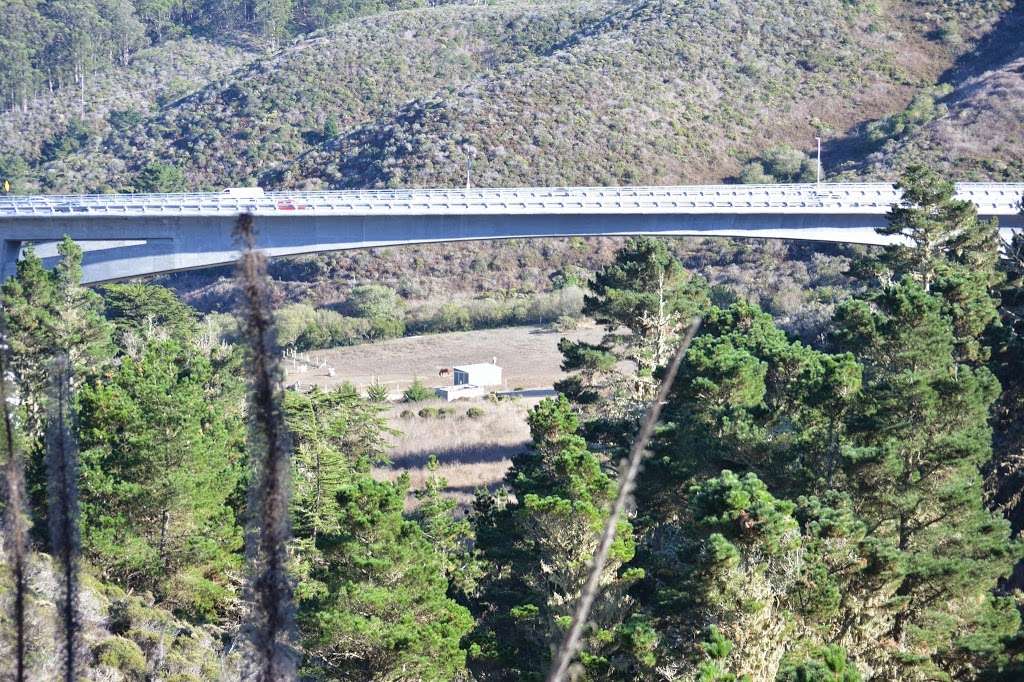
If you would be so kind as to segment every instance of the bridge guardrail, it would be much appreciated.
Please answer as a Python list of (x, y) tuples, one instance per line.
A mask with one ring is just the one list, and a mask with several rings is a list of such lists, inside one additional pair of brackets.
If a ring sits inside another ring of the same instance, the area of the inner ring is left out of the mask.
[[(824, 183), (787, 185), (718, 185), (662, 187), (600, 187), (486, 188), (410, 190), (294, 191), (268, 192), (259, 197), (240, 197), (216, 193), (0, 196), (0, 216), (11, 217), (122, 215), (126, 216), (231, 215), (248, 210), (260, 215), (356, 215), (377, 214), (420, 215), (429, 214), (576, 213), (657, 212), (676, 213), (752, 212), (785, 213), (806, 211), (846, 213), (884, 213), (901, 195), (892, 185), (881, 183)], [(1024, 190), (1024, 183), (961, 183), (957, 187), (959, 197), (973, 201), (987, 215), (1010, 215), (1017, 212)]]

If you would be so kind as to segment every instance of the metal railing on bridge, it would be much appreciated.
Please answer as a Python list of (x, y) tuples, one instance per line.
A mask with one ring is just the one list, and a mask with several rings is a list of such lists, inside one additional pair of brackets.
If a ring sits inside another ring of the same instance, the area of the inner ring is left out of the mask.
[[(823, 183), (783, 185), (724, 185), (657, 187), (587, 187), (424, 189), (329, 191), (279, 191), (241, 196), (226, 193), (55, 195), (30, 195), (0, 197), (0, 217), (145, 216), (206, 216), (233, 215), (247, 210), (258, 215), (430, 215), (630, 213), (885, 213), (901, 196), (892, 185), (881, 183)], [(956, 186), (958, 197), (974, 202), (985, 215), (1011, 215), (1017, 213), (1024, 190), (1024, 183), (962, 183)]]

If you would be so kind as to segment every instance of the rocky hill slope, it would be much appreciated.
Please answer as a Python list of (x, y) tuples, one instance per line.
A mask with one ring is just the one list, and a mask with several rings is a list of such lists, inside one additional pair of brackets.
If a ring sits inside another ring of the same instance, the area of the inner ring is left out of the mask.
[[(138, 80), (147, 71), (129, 67), (132, 77), (109, 76), (88, 94), (83, 126), (75, 118), (74, 97), (64, 94), (33, 105), (30, 115), (7, 116), (0, 124), (6, 154), (22, 159), (25, 189), (57, 192), (132, 190), (143, 167), (156, 161), (183, 170), (186, 188), (209, 189), (249, 182), (288, 187), (366, 187), (462, 184), (471, 156), (473, 181), (478, 185), (714, 182), (734, 175), (746, 159), (781, 143), (808, 150), (817, 132), (840, 137), (866, 122), (901, 112), (920, 90), (930, 86), (1011, 8), (1009, 0), (864, 2), (857, 0), (745, 0), (677, 2), (662, 0), (566, 0), (553, 3), (516, 2), (486, 6), (450, 5), (384, 13), (343, 22), (262, 57), (238, 48), (171, 43), (152, 49), (136, 61), (171, 62), (150, 68), (152, 84)], [(184, 53), (207, 70), (180, 61)], [(138, 92), (161, 92), (140, 102)]]
[(882, 149), (866, 157), (857, 167), (858, 174), (878, 178), (887, 178), (909, 163), (926, 163), (965, 179), (986, 179), (1018, 181), (1024, 176), (1024, 37), (1024, 3), (1019, 3), (1014, 10), (1006, 13), (994, 29), (976, 49), (966, 55), (944, 78), (951, 90), (939, 103), (941, 108), (936, 115), (907, 133), (887, 142)]

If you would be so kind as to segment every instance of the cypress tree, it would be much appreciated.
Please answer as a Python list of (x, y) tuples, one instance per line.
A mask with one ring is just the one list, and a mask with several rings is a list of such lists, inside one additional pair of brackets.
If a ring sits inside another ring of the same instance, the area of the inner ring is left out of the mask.
[[(529, 414), (532, 448), (515, 458), (505, 480), (509, 493), (505, 496), (481, 495), (477, 501), (474, 521), (478, 548), (485, 569), (474, 605), (479, 619), (470, 641), (471, 667), (481, 679), (542, 679), (549, 666), (552, 652), (562, 639), (583, 586), (616, 486), (578, 434), (579, 422), (566, 397), (542, 400)], [(635, 553), (631, 524), (621, 521), (601, 582), (603, 592), (592, 610), (593, 629), (584, 640), (580, 658), (587, 679), (632, 679), (649, 673), (656, 636), (648, 624), (633, 614), (632, 601), (624, 593), (642, 572), (621, 570)]]
[(888, 213), (888, 225), (878, 230), (880, 234), (902, 236), (909, 244), (884, 247), (877, 257), (866, 258), (857, 266), (861, 273), (872, 272), (885, 285), (909, 278), (922, 286), (925, 291), (939, 295), (944, 303), (943, 312), (952, 322), (958, 360), (976, 363), (988, 360), (988, 348), (979, 340), (986, 329), (998, 320), (998, 298), (992, 294), (1002, 279), (997, 267), (1001, 246), (997, 221), (980, 221), (975, 205), (969, 201), (956, 199), (955, 184), (927, 167), (915, 165), (908, 168), (897, 183), (897, 188), (903, 191), (902, 200)]
[(82, 452), (82, 497), (85, 553), (103, 577), (131, 590), (148, 590), (194, 620), (214, 620), (223, 615), (233, 596), (231, 575), (238, 570), (242, 536), (231, 502), (243, 479), (242, 439), (244, 432), (239, 408), (240, 386), (234, 381), (224, 386), (208, 358), (188, 342), (154, 338), (141, 339), (137, 357), (123, 357), (113, 373), (89, 381), (79, 392), (79, 429)]
[(903, 678), (950, 673), (971, 674), (999, 652), (1001, 639), (1016, 630), (1018, 617), (1010, 601), (991, 594), (998, 580), (1009, 572), (1021, 549), (1009, 540), (1009, 524), (985, 508), (979, 469), (992, 455), (989, 410), (1000, 389), (990, 371), (957, 363), (957, 341), (952, 324), (943, 314), (943, 301), (925, 292), (923, 285), (907, 280), (862, 300), (845, 303), (836, 314), (836, 342), (853, 353), (864, 367), (864, 388), (849, 419), (849, 445), (843, 450), (846, 481), (858, 514), (869, 530), (864, 541), (865, 572), (874, 578), (869, 591), (854, 591), (859, 613), (849, 615), (843, 630), (859, 658), (884, 677)]
[[(689, 322), (708, 305), (709, 290), (705, 279), (688, 272), (668, 249), (664, 241), (648, 238), (629, 239), (612, 262), (596, 274), (584, 299), (584, 313), (605, 327), (606, 333), (599, 345), (562, 340), (558, 346), (564, 357), (563, 370), (575, 373), (556, 387), (582, 405), (590, 405), (586, 413), (591, 417), (599, 416), (612, 439), (624, 440), (630, 435), (657, 388), (655, 373), (671, 359)], [(622, 360), (633, 366), (633, 372), (621, 372), (614, 366)], [(608, 423), (623, 422), (617, 429)], [(594, 407), (600, 399), (600, 410)]]
[(299, 588), (300, 606), (299, 617), (307, 659), (302, 674), (314, 680), (455, 680), (465, 675), (465, 654), (459, 643), (473, 623), (467, 610), (448, 598), (443, 561), (417, 523), (403, 517), (408, 479), (393, 483), (374, 481), (368, 472), (346, 468), (332, 491), (336, 513), (335, 529), (318, 535), (315, 550), (306, 550), (306, 574)]

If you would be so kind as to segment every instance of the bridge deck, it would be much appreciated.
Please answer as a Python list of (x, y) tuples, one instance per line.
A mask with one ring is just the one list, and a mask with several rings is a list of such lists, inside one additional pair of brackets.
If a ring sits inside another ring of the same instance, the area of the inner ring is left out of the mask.
[[(241, 197), (220, 193), (11, 196), (0, 198), (0, 217), (29, 218), (35, 216), (217, 216), (249, 211), (257, 215), (473, 215), (619, 213), (854, 213), (877, 214), (886, 212), (901, 196), (892, 185), (879, 183), (840, 184), (836, 183), (781, 185), (727, 185), (656, 187), (591, 187), (336, 191), (314, 192), (269, 192), (260, 197)], [(962, 183), (957, 186), (958, 198), (973, 201), (985, 215), (1012, 215), (1018, 212), (1024, 183)]]
[[(892, 185), (875, 183), (821, 184), (789, 185), (724, 185), (677, 187), (594, 187), (408, 190), (321, 192), (271, 192), (250, 197), (231, 193), (52, 196), (14, 196), (0, 198), (0, 276), (11, 274), (26, 244), (34, 244), (47, 265), (55, 262), (56, 242), (67, 235), (84, 248), (83, 281), (91, 283), (225, 264), (239, 255), (232, 233), (237, 214), (249, 211), (257, 216), (257, 245), (271, 257), (404, 244), (489, 239), (649, 235), (789, 239), (836, 243), (877, 244), (900, 243), (901, 237), (878, 234), (877, 228), (886, 225), (886, 214), (901, 195)], [(977, 204), (980, 216), (999, 218), (1003, 238), (1024, 226), (1019, 210), (1024, 183), (964, 183), (957, 186), (958, 197)]]

